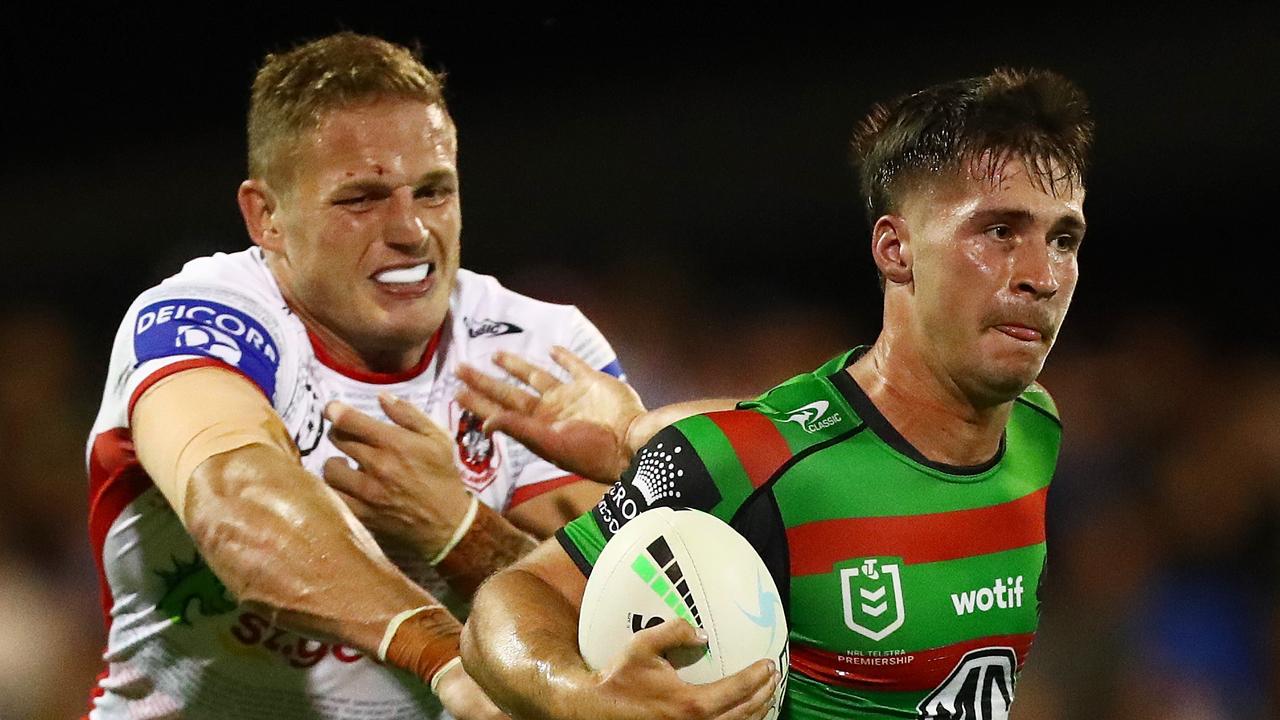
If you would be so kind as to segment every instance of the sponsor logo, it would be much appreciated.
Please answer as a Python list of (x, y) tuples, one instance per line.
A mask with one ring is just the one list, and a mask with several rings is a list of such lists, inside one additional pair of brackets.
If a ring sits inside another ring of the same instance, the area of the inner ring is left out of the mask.
[(838, 412), (826, 415), (830, 404), (824, 400), (818, 400), (791, 411), (787, 413), (786, 422), (794, 422), (810, 434), (837, 424), (843, 419)]
[(238, 618), (238, 623), (229, 630), (232, 637), (245, 646), (257, 646), (291, 667), (301, 669), (312, 667), (329, 657), (346, 664), (358, 662), (365, 656), (354, 648), (337, 644), (331, 644), (300, 636), (275, 626), (271, 620), (252, 612), (243, 612)]
[[(849, 629), (874, 641), (883, 640), (903, 625), (906, 618), (901, 583), (899, 558), (865, 558), (848, 562), (852, 567), (839, 568), (845, 623)], [(899, 562), (885, 562), (893, 559)]]
[(1007, 647), (979, 649), (966, 653), (948, 677), (917, 706), (918, 720), (1007, 720), (1014, 693), (1016, 658), (1014, 651)]
[(252, 379), (270, 396), (274, 395), (276, 370), (280, 361), (279, 351), (263, 325), (249, 315), (235, 308), (211, 301), (188, 299), (174, 299), (155, 303), (143, 309), (137, 316), (134, 331), (134, 350), (139, 362), (179, 355), (204, 355), (215, 358), (241, 370)]
[(993, 609), (1002, 609), (1019, 608), (1023, 606), (1024, 577), (1020, 575), (1015, 578), (1011, 577), (996, 580), (992, 586), (950, 595), (956, 614), (962, 616), (980, 612), (988, 612)]
[(643, 552), (637, 554), (631, 565), (632, 571), (679, 617), (698, 627), (702, 627), (699, 611), (681, 569), (664, 537), (659, 536), (648, 545)]
[(510, 322), (500, 321), (490, 319), (476, 320), (464, 316), (463, 321), (467, 329), (469, 337), (474, 338), (485, 336), (498, 336), (523, 332), (522, 328)]
[[(658, 501), (673, 498), (681, 498), (681, 492), (675, 488), (677, 479), (684, 476), (684, 470), (676, 468), (675, 461), (683, 449), (681, 445), (664, 450), (664, 443), (659, 443), (652, 448), (642, 448), (631, 483), (641, 494), (647, 506), (651, 507)], [(631, 519), (632, 515), (625, 518)]]

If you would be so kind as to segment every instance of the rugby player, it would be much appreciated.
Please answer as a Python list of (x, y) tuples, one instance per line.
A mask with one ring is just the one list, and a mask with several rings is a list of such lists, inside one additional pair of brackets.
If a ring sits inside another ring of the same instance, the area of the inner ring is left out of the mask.
[[(727, 521), (753, 543), (776, 581), (790, 625), (790, 669), (783, 718), (1007, 718), (1016, 680), (1035, 636), (1045, 555), (1044, 501), (1059, 449), (1060, 425), (1053, 401), (1035, 381), (1060, 330), (1078, 279), (1077, 257), (1084, 232), (1084, 179), (1093, 129), (1084, 95), (1053, 72), (998, 70), (987, 76), (941, 84), (874, 108), (855, 136), (854, 148), (871, 229), (871, 251), (884, 286), (883, 330), (871, 346), (858, 347), (731, 410), (696, 415), (665, 427), (647, 442), (603, 501), (512, 567), (494, 576), (478, 593), (461, 643), (465, 666), (498, 705), (519, 718), (761, 717), (780, 678), (766, 659), (708, 687), (680, 682), (662, 652), (705, 642), (690, 624), (676, 620), (639, 632), (611, 666), (592, 672), (576, 650), (577, 617), (587, 578), (606, 541), (625, 523), (647, 508), (666, 505), (699, 508)], [(498, 424), (550, 455), (584, 445), (563, 442), (564, 431), (587, 435), (589, 409), (559, 404), (555, 397), (587, 397), (612, 383), (598, 373), (579, 372), (568, 386), (547, 376), (533, 380), (527, 362), (513, 372), (539, 395), (472, 382), (473, 403)], [(601, 414), (593, 426), (606, 438), (644, 418)], [(590, 458), (551, 457), (567, 466)]]
[[(508, 438), (484, 432), (478, 418), (453, 402), (460, 362), (486, 363), (498, 349), (544, 359), (555, 345), (586, 357), (593, 369), (621, 375), (614, 353), (600, 333), (573, 307), (547, 304), (510, 292), (494, 279), (459, 269), (461, 219), (455, 131), (439, 81), (409, 50), (371, 37), (342, 32), (266, 58), (255, 79), (248, 122), (249, 174), (237, 196), (253, 248), (190, 261), (179, 273), (141, 294), (127, 311), (115, 341), (101, 410), (90, 437), (91, 525), (108, 628), (107, 667), (96, 688), (90, 718), (413, 718), (438, 716), (442, 706), (458, 718), (501, 716), (460, 667), (456, 615), (481, 579), (534, 547), (534, 542), (596, 503), (606, 486), (570, 476)], [(377, 492), (388, 476), (412, 502)], [(399, 517), (381, 511), (393, 503), (413, 510)]]

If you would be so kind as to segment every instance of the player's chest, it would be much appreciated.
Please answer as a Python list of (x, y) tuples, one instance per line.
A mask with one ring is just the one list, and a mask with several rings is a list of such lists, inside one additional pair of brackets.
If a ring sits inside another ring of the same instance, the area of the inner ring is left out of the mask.
[(421, 410), (453, 439), (454, 457), (462, 482), (491, 506), (502, 507), (508, 491), (506, 479), (507, 451), (501, 440), (482, 430), (480, 417), (460, 407), (455, 398), (460, 384), (451, 369), (433, 370), (408, 382), (385, 385), (357, 382), (317, 363), (308, 370), (299, 386), (304, 396), (287, 423), (301, 454), (304, 467), (320, 476), (327, 459), (346, 455), (333, 444), (330, 435), (331, 425), (323, 414), (324, 407), (331, 401), (340, 401), (379, 421), (390, 423), (378, 400), (379, 394), (386, 392), (408, 401)]

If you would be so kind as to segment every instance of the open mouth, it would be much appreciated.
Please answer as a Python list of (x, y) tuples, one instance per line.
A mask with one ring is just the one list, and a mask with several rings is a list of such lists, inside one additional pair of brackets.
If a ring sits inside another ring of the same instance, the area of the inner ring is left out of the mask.
[(434, 264), (429, 262), (410, 266), (393, 268), (376, 273), (371, 277), (377, 282), (389, 285), (396, 285), (405, 286), (423, 282), (430, 276), (434, 269)]

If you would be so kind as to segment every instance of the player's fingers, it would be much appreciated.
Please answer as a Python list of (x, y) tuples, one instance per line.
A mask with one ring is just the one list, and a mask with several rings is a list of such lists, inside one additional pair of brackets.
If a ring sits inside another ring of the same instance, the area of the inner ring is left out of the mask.
[(485, 397), (506, 409), (529, 413), (536, 407), (538, 400), (532, 395), (511, 384), (507, 383), (475, 370), (464, 366), (458, 370), (457, 375), (469, 389)]
[(324, 415), (331, 423), (333, 429), (341, 436), (348, 436), (363, 442), (374, 445), (382, 444), (385, 439), (387, 432), (392, 426), (386, 423), (376, 420), (353, 407), (339, 401), (331, 401), (325, 406)]
[(549, 373), (515, 354), (504, 352), (496, 352), (493, 357), (494, 363), (525, 383), (544, 394), (557, 387), (562, 383)]
[(536, 453), (555, 437), (551, 427), (544, 422), (522, 415), (508, 411), (501, 411), (488, 418), (481, 428), (487, 433), (501, 432), (513, 438)]
[[(367, 502), (373, 498), (380, 488), (377, 482), (364, 473), (351, 467), (345, 458), (334, 457), (325, 462), (322, 473), (326, 483), (345, 499), (359, 500), (361, 510), (367, 510)], [(349, 502), (348, 506), (359, 516), (363, 515)]]
[(723, 715), (727, 718), (748, 718), (764, 714), (759, 710), (767, 704), (780, 678), (773, 660), (764, 659), (756, 662), (741, 671), (706, 685), (707, 698), (718, 715)]
[(363, 524), (367, 524), (369, 520), (376, 518), (376, 514), (369, 505), (359, 498), (335, 489), (334, 492), (339, 497), (357, 519)]
[(678, 618), (674, 618), (665, 621), (657, 626), (636, 632), (631, 641), (632, 647), (643, 655), (662, 655), (684, 648), (706, 646), (707, 637), (705, 632), (692, 626), (689, 622)]
[(379, 403), (388, 418), (401, 427), (422, 435), (432, 434), (440, 429), (429, 417), (411, 402), (397, 396), (385, 392), (378, 395)]
[(781, 679), (781, 675), (774, 671), (768, 681), (756, 689), (754, 693), (745, 700), (722, 715), (722, 720), (759, 720), (767, 715), (774, 705), (776, 699), (776, 692)]
[(377, 468), (381, 467), (382, 457), (382, 451), (358, 440), (351, 439), (350, 436), (330, 431), (329, 438), (336, 448), (356, 462), (362, 470), (376, 472)]
[(555, 362), (570, 373), (571, 377), (577, 379), (595, 372), (597, 370), (588, 364), (581, 358), (566, 348), (556, 345), (551, 350), (551, 357)]
[(467, 389), (457, 392), (456, 399), (461, 407), (474, 413), (485, 420), (505, 411), (503, 407), (477, 392)]

